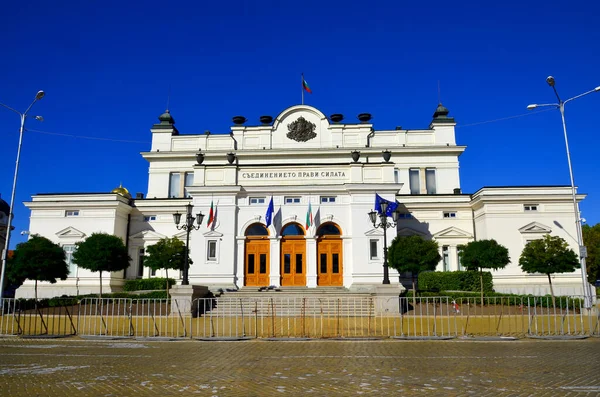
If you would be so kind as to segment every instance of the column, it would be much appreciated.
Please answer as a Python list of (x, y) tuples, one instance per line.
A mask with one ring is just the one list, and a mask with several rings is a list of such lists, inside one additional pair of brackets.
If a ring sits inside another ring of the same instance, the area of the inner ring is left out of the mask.
[[(236, 281), (235, 283), (239, 289), (244, 286), (245, 258), (245, 237), (243, 236), (236, 237), (237, 253), (236, 259), (237, 265), (235, 268), (235, 273)], [(225, 249), (225, 247), (222, 248)]]
[(458, 269), (457, 256), (457, 246), (452, 244), (449, 248), (449, 270), (452, 271), (456, 271), (460, 269)]
[(306, 237), (306, 265), (307, 287), (312, 288), (317, 288), (317, 237)]
[(280, 267), (280, 247), (281, 237), (269, 237), (270, 247), (270, 251), (269, 255), (270, 261), (270, 285), (279, 287), (281, 282)]

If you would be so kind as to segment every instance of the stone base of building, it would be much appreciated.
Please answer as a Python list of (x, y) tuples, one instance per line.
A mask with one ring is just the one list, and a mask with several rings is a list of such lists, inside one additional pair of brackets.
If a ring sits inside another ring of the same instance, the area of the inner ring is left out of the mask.
[(206, 297), (209, 293), (209, 289), (207, 286), (191, 285), (174, 285), (169, 291), (171, 298), (171, 315), (196, 317), (198, 314), (198, 299)]

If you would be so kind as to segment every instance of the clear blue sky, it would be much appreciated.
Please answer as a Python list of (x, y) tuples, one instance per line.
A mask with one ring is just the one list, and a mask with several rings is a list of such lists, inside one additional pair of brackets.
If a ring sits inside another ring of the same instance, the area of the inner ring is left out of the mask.
[[(527, 104), (551, 102), (555, 99), (544, 78), (554, 74), (560, 95), (568, 98), (600, 85), (600, 1), (548, 1), (462, 2), (246, 1), (196, 2), (56, 1), (3, 2), (2, 9), (0, 71), (0, 102), (23, 111), (41, 88), (47, 93), (31, 113), (43, 115), (44, 123), (29, 119), (27, 128), (59, 134), (110, 139), (94, 140), (29, 131), (24, 138), (12, 247), (24, 239), (19, 232), (28, 228), (29, 212), (22, 203), (38, 192), (108, 192), (122, 183), (133, 193), (147, 191), (147, 163), (138, 153), (150, 149), (150, 128), (165, 109), (170, 89), (170, 107), (180, 133), (228, 133), (232, 115), (243, 115), (255, 123), (260, 115), (273, 115), (300, 102), (300, 75), (302, 71), (314, 92), (305, 101), (327, 114), (342, 113), (351, 121), (360, 112), (371, 112), (376, 129), (427, 128), (438, 101), (438, 80), (441, 84), (441, 100), (457, 121), (457, 142), (469, 146), (461, 158), (462, 191), (469, 193), (490, 185), (566, 185), (570, 183), (559, 111), (552, 111), (475, 125), (482, 122), (526, 114)], [(567, 121), (576, 183), (588, 196), (581, 208), (589, 224), (600, 223), (599, 132), (600, 92), (567, 104)], [(9, 202), (18, 140), (19, 116), (0, 108), (0, 195)]]

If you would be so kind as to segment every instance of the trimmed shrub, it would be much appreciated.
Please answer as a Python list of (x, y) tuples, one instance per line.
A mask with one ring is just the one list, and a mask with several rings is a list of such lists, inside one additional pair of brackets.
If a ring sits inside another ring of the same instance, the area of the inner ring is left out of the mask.
[[(469, 271), (439, 272), (423, 272), (419, 274), (418, 283), (420, 290), (428, 290), (437, 289), (440, 291), (471, 291), (475, 292), (480, 291), (480, 281), (478, 272)], [(490, 272), (483, 272), (484, 292), (493, 292), (493, 279)]]
[[(160, 290), (164, 290), (166, 287), (166, 278), (147, 278), (145, 279), (141, 279), (127, 280), (124, 285), (124, 291), (130, 291), (153, 290), (151, 291)], [(169, 288), (176, 284), (175, 280), (169, 277)]]

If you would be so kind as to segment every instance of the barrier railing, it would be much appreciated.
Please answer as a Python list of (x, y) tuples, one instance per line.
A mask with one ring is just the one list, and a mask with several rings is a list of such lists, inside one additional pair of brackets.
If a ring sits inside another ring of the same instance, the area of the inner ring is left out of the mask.
[(194, 338), (206, 340), (261, 338), (445, 338), (476, 336), (481, 337), (509, 337), (600, 336), (599, 304), (591, 309), (584, 308), (582, 299), (578, 297), (506, 297), (467, 298), (433, 297), (384, 298), (372, 296), (360, 297), (267, 297), (249, 298), (227, 297), (197, 299), (182, 306), (192, 310), (181, 310), (178, 301), (165, 299), (86, 298), (73, 306), (42, 307), (12, 299), (3, 299), (0, 320), (0, 335), (39, 336), (63, 336), (74, 335), (117, 338)]

